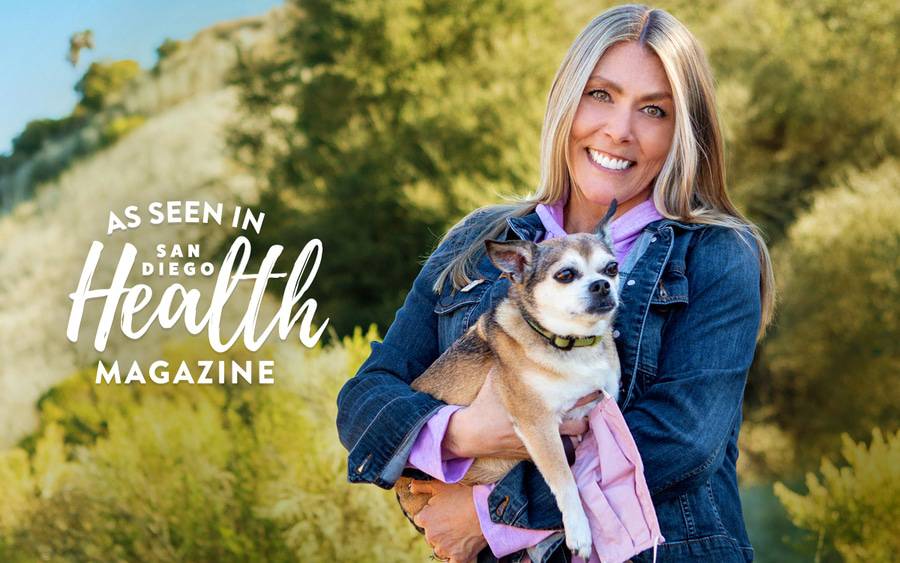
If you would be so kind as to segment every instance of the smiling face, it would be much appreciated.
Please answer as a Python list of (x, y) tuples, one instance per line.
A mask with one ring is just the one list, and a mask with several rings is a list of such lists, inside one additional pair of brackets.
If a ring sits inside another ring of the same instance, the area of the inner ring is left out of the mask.
[(571, 176), (575, 186), (565, 212), (573, 221), (566, 220), (567, 229), (581, 230), (594, 224), (614, 197), (619, 201), (618, 216), (649, 197), (653, 181), (660, 171), (672, 144), (675, 125), (674, 107), (671, 89), (661, 61), (650, 49), (632, 41), (612, 45), (599, 60), (585, 86), (573, 122), (568, 148)]

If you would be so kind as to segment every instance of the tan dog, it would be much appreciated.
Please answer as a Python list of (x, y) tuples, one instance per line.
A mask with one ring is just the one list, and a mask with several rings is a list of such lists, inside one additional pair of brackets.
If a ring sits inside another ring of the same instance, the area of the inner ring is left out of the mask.
[[(411, 384), (413, 389), (428, 393), (449, 404), (471, 405), (492, 369), (499, 397), (516, 431), (555, 497), (563, 517), (567, 547), (586, 560), (591, 554), (591, 532), (559, 433), (561, 420), (583, 418), (600, 399), (573, 409), (579, 398), (601, 389), (618, 400), (620, 375), (618, 357), (611, 333), (612, 320), (618, 303), (618, 275), (616, 259), (605, 227), (617, 208), (615, 200), (593, 234), (579, 234), (546, 241), (538, 245), (528, 241), (486, 241), (487, 255), (511, 282), (507, 297), (486, 313)], [(468, 485), (496, 482), (502, 478), (520, 459), (502, 458), (477, 458), (461, 482)], [(402, 476), (395, 485), (399, 502), (410, 519), (428, 503), (429, 495), (409, 492), (410, 479)]]

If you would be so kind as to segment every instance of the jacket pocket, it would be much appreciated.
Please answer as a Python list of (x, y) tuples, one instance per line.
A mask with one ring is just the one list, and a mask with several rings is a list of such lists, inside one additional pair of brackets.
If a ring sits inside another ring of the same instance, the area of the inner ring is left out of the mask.
[(644, 327), (642, 353), (638, 363), (638, 382), (640, 386), (639, 393), (645, 392), (655, 382), (661, 351), (662, 336), (671, 317), (688, 306), (689, 298), (688, 282), (683, 262), (673, 260), (667, 264), (649, 300), (649, 313)]
[(689, 302), (688, 280), (685, 274), (685, 267), (683, 262), (673, 260), (667, 264), (663, 273), (656, 287), (650, 302), (650, 305), (661, 309), (666, 309), (671, 306), (680, 304), (685, 305)]
[(492, 284), (490, 280), (482, 279), (481, 282), (477, 280), (462, 290), (450, 292), (446, 291), (440, 295), (433, 309), (438, 318), (437, 326), (440, 351), (442, 353), (474, 323), (478, 316), (473, 314), (479, 307)]

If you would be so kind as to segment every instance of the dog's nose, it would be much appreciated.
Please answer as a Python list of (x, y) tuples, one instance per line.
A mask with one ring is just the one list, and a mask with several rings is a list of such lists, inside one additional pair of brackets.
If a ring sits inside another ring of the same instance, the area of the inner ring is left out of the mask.
[(604, 296), (610, 294), (610, 283), (606, 280), (596, 280), (590, 284), (588, 289), (590, 293), (598, 294)]

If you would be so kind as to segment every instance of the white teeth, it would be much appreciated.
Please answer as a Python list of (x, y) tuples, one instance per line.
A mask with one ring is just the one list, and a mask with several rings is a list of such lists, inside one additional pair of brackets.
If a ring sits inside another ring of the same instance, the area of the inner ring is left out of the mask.
[(634, 162), (626, 160), (622, 160), (609, 157), (597, 151), (588, 148), (588, 153), (593, 161), (603, 167), (614, 170), (623, 170), (632, 166)]

